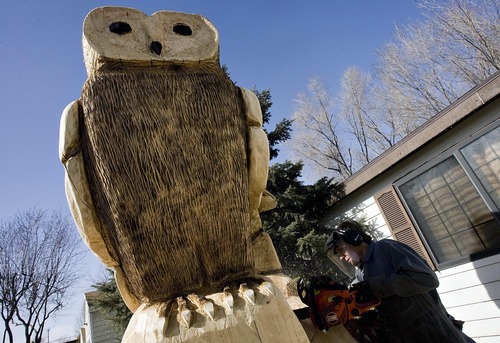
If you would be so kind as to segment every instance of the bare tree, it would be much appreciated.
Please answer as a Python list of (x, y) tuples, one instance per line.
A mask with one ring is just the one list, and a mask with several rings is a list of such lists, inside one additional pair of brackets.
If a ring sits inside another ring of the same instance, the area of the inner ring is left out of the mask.
[(292, 115), (292, 134), (291, 149), (300, 157), (307, 161), (311, 162), (310, 168), (314, 171), (323, 170), (327, 170), (336, 175), (341, 175), (346, 177), (352, 174), (355, 166), (353, 165), (354, 161), (350, 148), (343, 144), (342, 134), (346, 131), (335, 110), (333, 98), (329, 93), (323, 81), (317, 77), (314, 77), (309, 80), (307, 93), (303, 92), (299, 93), (295, 100), (295, 110)]
[(14, 342), (12, 326), (23, 326), (26, 343), (41, 342), (46, 321), (50, 316), (63, 307), (65, 298), (78, 275), (75, 267), (79, 253), (79, 239), (75, 236), (76, 231), (65, 217), (58, 213), (48, 214), (44, 211), (30, 209), (15, 216), (10, 220), (0, 222), (0, 299), (1, 313), (4, 324), (3, 342)]
[(355, 158), (365, 164), (369, 162), (371, 153), (370, 140), (369, 134), (377, 131), (377, 125), (371, 117), (370, 98), (369, 92), (370, 78), (369, 74), (364, 73), (356, 67), (350, 67), (345, 71), (341, 81), (341, 87), (339, 103), (340, 105), (340, 114), (346, 123), (349, 131), (355, 138), (358, 148)]
[(500, 69), (500, 8), (498, 0), (462, 0), (432, 1), (424, 0), (419, 3), (427, 20), (396, 28), (393, 40), (385, 45), (379, 52), (379, 61), (376, 68), (379, 81), (377, 94), (391, 110), (399, 113), (405, 125), (411, 124), (405, 131), (413, 129), (453, 102), (464, 93)]
[(350, 67), (345, 71), (341, 81), (341, 88), (338, 97), (334, 98), (328, 91), (322, 80), (317, 77), (310, 79), (307, 93), (300, 93), (295, 100), (295, 110), (292, 115), (293, 138), (290, 144), (291, 149), (302, 159), (311, 163), (315, 172), (319, 175), (327, 170), (330, 174), (340, 179), (345, 179), (358, 169), (369, 162), (387, 148), (394, 144), (396, 138), (392, 123), (388, 122), (386, 116), (381, 116), (374, 100), (371, 76), (355, 67)]
[(323, 82), (317, 76), (309, 81), (307, 93), (300, 93), (295, 100), (296, 107), (292, 117), (292, 138), (288, 145), (304, 161), (306, 166), (316, 171), (319, 176), (329, 175), (344, 180), (381, 153), (396, 143), (424, 122), (449, 105), (467, 91), (500, 69), (500, 0), (422, 0), (418, 3), (425, 14), (425, 19), (402, 27), (396, 27), (393, 39), (379, 51), (379, 59), (372, 74), (365, 73), (354, 67), (350, 67), (344, 72), (340, 85), (340, 91), (337, 97), (330, 96)]
[(347, 127), (349, 132), (353, 137), (357, 143), (357, 147), (353, 153), (357, 167), (362, 166), (368, 163), (374, 158), (393, 145), (399, 139), (395, 121), (397, 117), (392, 115), (384, 109), (380, 108), (376, 100), (375, 91), (375, 87), (370, 74), (362, 71), (355, 66), (351, 66), (344, 73), (341, 80), (341, 86), (339, 98), (340, 115)]

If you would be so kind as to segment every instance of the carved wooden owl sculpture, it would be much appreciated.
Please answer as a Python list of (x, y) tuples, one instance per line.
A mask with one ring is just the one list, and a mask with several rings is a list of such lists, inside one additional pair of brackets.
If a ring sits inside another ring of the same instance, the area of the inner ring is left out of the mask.
[(280, 265), (268, 235), (262, 232), (258, 212), (274, 207), (274, 199), (265, 189), (267, 178), (269, 154), (267, 138), (262, 128), (262, 116), (257, 98), (251, 91), (237, 87), (232, 83), (219, 64), (218, 32), (208, 20), (198, 15), (161, 11), (149, 16), (131, 8), (103, 7), (91, 11), (84, 22), (83, 33), (84, 56), (88, 76), (80, 99), (67, 106), (62, 116), (59, 153), (66, 170), (66, 192), (73, 216), (86, 243), (105, 265), (114, 268), (118, 286), (128, 306), (134, 311), (140, 303), (165, 301), (175, 296), (222, 286), (226, 282), (260, 273), (279, 271)]

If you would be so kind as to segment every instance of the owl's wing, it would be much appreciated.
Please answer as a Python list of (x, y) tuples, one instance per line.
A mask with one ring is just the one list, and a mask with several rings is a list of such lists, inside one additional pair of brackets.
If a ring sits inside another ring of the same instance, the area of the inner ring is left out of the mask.
[(79, 113), (81, 105), (79, 99), (69, 104), (64, 110), (61, 119), (60, 126), (59, 149), (59, 157), (65, 168), (65, 184), (66, 194), (69, 206), (83, 240), (104, 264), (109, 267), (116, 267), (118, 264), (110, 255), (101, 234), (102, 230), (101, 224), (98, 218), (91, 196), (84, 167), (84, 163), (80, 145), (79, 120)]
[(277, 202), (275, 197), (269, 191), (265, 190), (264, 190), (258, 210), (260, 211), (258, 212), (264, 212), (273, 209), (277, 206)]
[(105, 266), (115, 269), (115, 278), (120, 292), (129, 309), (133, 312), (139, 307), (139, 302), (135, 296), (129, 291), (125, 284), (123, 276), (123, 272), (118, 262), (112, 258), (101, 235), (103, 229), (97, 214), (91, 197), (84, 167), (84, 163), (80, 144), (79, 112), (82, 108), (79, 99), (69, 104), (64, 110), (62, 115), (60, 124), (59, 157), (65, 168), (65, 184), (66, 194), (69, 206), (81, 236), (84, 241), (91, 250)]
[(269, 146), (267, 136), (262, 127), (263, 123), (261, 108), (257, 96), (250, 90), (244, 88), (240, 88), (245, 108), (246, 121), (248, 129), (249, 163), (248, 177), (249, 179), (250, 203), (250, 211), (258, 210), (260, 212), (270, 210), (276, 206), (276, 201), (273, 195), (266, 191), (266, 185), (268, 176), (269, 162)]
[(263, 123), (261, 108), (257, 96), (250, 90), (244, 88), (240, 88), (241, 93), (245, 109), (246, 122), (248, 130), (249, 161), (248, 166), (249, 201), (250, 209), (252, 245), (255, 269), (257, 273), (269, 274), (281, 271), (281, 265), (271, 240), (268, 233), (262, 231), (262, 227), (259, 212), (266, 211), (272, 209), (276, 206), (276, 200), (273, 195), (266, 190), (269, 165), (269, 147), (267, 136), (262, 127)]

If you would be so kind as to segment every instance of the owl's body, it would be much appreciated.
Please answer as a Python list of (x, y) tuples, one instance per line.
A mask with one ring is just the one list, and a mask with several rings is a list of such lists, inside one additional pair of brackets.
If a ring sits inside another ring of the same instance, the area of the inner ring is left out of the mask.
[(252, 275), (246, 139), (247, 132), (240, 93), (220, 69), (210, 68), (182, 68), (174, 70), (160, 67), (128, 68), (123, 66), (104, 72), (87, 81), (82, 95), (83, 115), (82, 150), (89, 184), (95, 206), (106, 229), (103, 238), (113, 258), (120, 262), (130, 287), (137, 297), (151, 301), (165, 300), (174, 295), (208, 286), (219, 286), (229, 277)]
[(127, 304), (133, 311), (142, 303), (159, 303), (190, 292), (200, 292), (222, 287), (226, 283), (262, 272), (275, 272), (281, 268), (268, 234), (261, 232), (259, 212), (273, 207), (273, 197), (265, 192), (269, 155), (267, 139), (262, 127), (262, 117), (257, 99), (252, 92), (235, 86), (220, 66), (218, 58), (218, 35), (213, 25), (201, 16), (161, 11), (149, 17), (139, 11), (126, 8), (107, 7), (93, 10), (85, 20), (83, 45), (88, 77), (80, 99), (67, 106), (61, 122), (60, 157), (66, 169), (66, 191), (71, 210), (84, 240), (105, 265), (113, 268), (120, 291)]

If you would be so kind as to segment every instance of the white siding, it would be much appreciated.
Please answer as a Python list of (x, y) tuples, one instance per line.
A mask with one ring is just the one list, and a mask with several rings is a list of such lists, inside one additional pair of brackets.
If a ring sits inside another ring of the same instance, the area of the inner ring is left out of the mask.
[(90, 292), (85, 294), (85, 299), (84, 314), (85, 322), (81, 330), (80, 343), (113, 343), (120, 342), (124, 333), (115, 327), (111, 319), (111, 315), (100, 311), (91, 303), (95, 292)]
[(437, 273), (440, 281), (440, 286), (438, 290), (442, 300), (449, 313), (458, 319), (466, 321), (464, 328), (464, 332), (473, 338), (479, 343), (500, 342), (500, 255), (496, 255), (452, 268)]
[(121, 341), (122, 334), (117, 331), (119, 331), (113, 324), (108, 315), (101, 312), (97, 310), (91, 310), (92, 324), (92, 332), (93, 336), (92, 343), (116, 343)]

